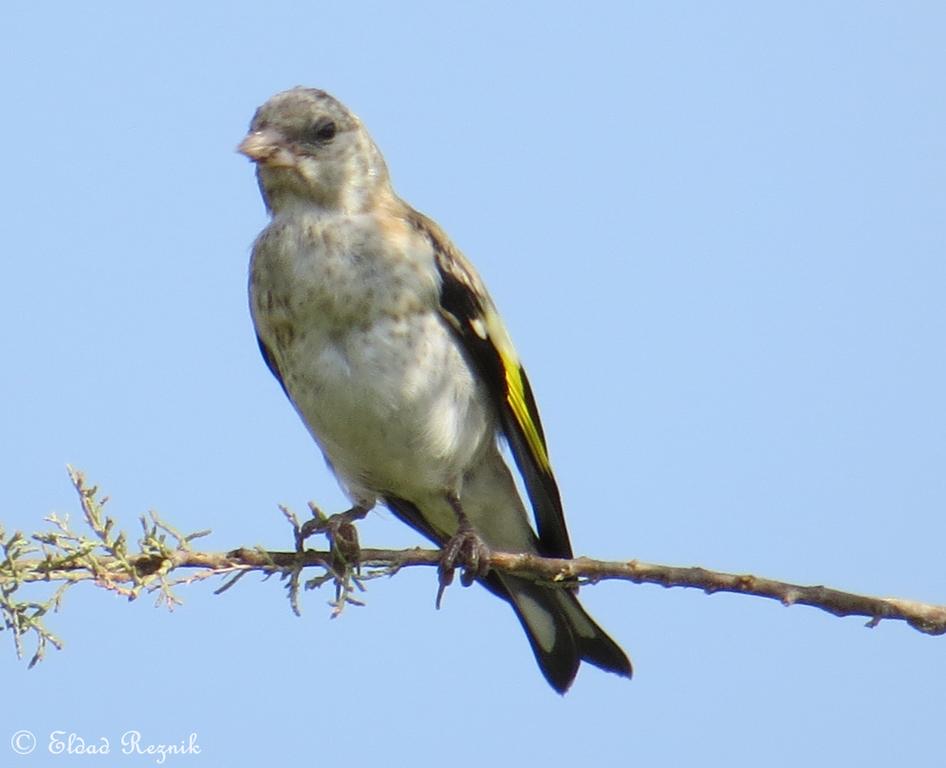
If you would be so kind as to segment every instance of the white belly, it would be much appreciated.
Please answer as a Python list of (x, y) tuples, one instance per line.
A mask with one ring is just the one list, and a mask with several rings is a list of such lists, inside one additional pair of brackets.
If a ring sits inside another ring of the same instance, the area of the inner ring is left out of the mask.
[(474, 378), (441, 320), (433, 314), (415, 314), (403, 319), (382, 318), (366, 328), (338, 336), (316, 332), (305, 334), (283, 354), (287, 388), (299, 412), (343, 482), (354, 496), (383, 496), (391, 493), (408, 499), (458, 488), (463, 472), (492, 439), (493, 423), (478, 398)]

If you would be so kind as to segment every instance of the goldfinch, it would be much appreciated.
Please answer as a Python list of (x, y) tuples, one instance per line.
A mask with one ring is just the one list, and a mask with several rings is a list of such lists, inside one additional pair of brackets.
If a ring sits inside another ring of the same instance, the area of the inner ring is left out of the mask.
[[(381, 505), (455, 557), (473, 560), (472, 577), (511, 605), (526, 633), (542, 673), (555, 690), (563, 694), (573, 682), (582, 660), (628, 678), (633, 671), (628, 657), (580, 606), (574, 591), (476, 567), (476, 554), (490, 548), (570, 559), (572, 549), (539, 415), (526, 374), (500, 317), (477, 272), (435, 222), (410, 207), (393, 191), (384, 158), (357, 117), (331, 95), (319, 90), (298, 87), (275, 95), (257, 110), (239, 150), (255, 163), (260, 190), (271, 220), (253, 244), (249, 286), (251, 312), (263, 357), (322, 451), (357, 512)], [(535, 522), (534, 530), (510, 470), (499, 449), (505, 439), (521, 475)]]

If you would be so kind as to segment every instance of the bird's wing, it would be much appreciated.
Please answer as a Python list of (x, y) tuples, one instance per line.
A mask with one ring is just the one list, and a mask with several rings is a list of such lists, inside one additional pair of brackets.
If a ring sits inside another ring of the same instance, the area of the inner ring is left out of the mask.
[(279, 369), (274, 356), (272, 352), (259, 335), (257, 333), (257, 340), (260, 351), (267, 366), (279, 383), (287, 397), (289, 397), (288, 391), (285, 382)]
[(509, 336), (493, 303), (475, 270), (452, 244), (436, 223), (412, 209), (409, 215), (411, 224), (426, 236), (432, 245), (441, 279), (440, 311), (486, 386), (499, 412), (502, 429), (524, 481), (535, 515), (541, 554), (552, 557), (572, 558), (572, 552), (559, 492), (550, 463), (540, 418), (528, 379)]

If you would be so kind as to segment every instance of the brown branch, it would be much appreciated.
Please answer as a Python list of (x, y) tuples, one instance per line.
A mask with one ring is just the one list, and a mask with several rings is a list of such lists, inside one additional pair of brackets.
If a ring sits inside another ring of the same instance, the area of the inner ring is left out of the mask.
[[(786, 606), (800, 604), (818, 608), (838, 616), (863, 616), (869, 618), (867, 625), (873, 627), (883, 620), (901, 620), (923, 633), (937, 635), (946, 633), (946, 607), (902, 599), (865, 596), (820, 586), (802, 586), (750, 575), (719, 572), (699, 567), (681, 567), (630, 561), (602, 561), (581, 557), (570, 560), (493, 551), (488, 561), (492, 569), (559, 584), (574, 579), (589, 583), (612, 579), (672, 587), (697, 588), (707, 593), (730, 592), (777, 600)], [(176, 550), (169, 559), (146, 556), (131, 556), (126, 559), (136, 569), (138, 580), (161, 569), (165, 573), (181, 568), (203, 569), (187, 581), (222, 575), (239, 575), (247, 572), (284, 573), (312, 566), (331, 567), (332, 553), (307, 549), (304, 553), (244, 549), (223, 553)], [(383, 569), (382, 573), (392, 573), (404, 567), (438, 565), (440, 551), (423, 549), (392, 550), (364, 548), (360, 550), (359, 565), (364, 568)], [(33, 570), (43, 562), (23, 560), (19, 562), (22, 581), (74, 580), (82, 565), (54, 571)], [(134, 580), (129, 573), (110, 569), (115, 563), (103, 557), (100, 564), (108, 571), (110, 582)], [(85, 572), (80, 579), (98, 580), (96, 574)]]
[[(33, 634), (38, 642), (31, 666), (43, 657), (47, 643), (59, 648), (62, 642), (45, 627), (44, 616), (59, 609), (65, 590), (78, 582), (91, 582), (132, 600), (144, 592), (157, 594), (159, 602), (171, 607), (180, 603), (173, 587), (213, 577), (229, 577), (217, 592), (224, 591), (249, 572), (280, 576), (286, 581), (291, 607), (299, 613), (299, 592), (331, 582), (334, 586), (333, 617), (349, 605), (362, 605), (354, 596), (364, 580), (392, 574), (405, 567), (439, 565), (441, 551), (420, 549), (396, 550), (359, 548), (354, 511), (327, 518), (311, 503), (312, 518), (302, 524), (290, 510), (281, 508), (293, 529), (296, 551), (272, 551), (244, 548), (225, 553), (194, 551), (191, 543), (208, 532), (183, 534), (153, 513), (140, 518), (142, 532), (135, 551), (130, 551), (127, 536), (105, 512), (107, 497), (100, 497), (96, 488), (87, 485), (82, 475), (70, 468), (70, 476), (79, 496), (86, 524), (94, 536), (74, 532), (67, 519), (53, 514), (46, 519), (53, 527), (28, 538), (18, 531), (8, 537), (0, 524), (0, 630), (12, 629), (17, 655), (22, 655), (22, 635)], [(865, 616), (871, 628), (884, 619), (904, 621), (920, 632), (936, 635), (946, 633), (946, 607), (901, 599), (864, 596), (819, 586), (801, 586), (755, 576), (712, 571), (699, 567), (681, 567), (630, 561), (600, 561), (582, 557), (570, 560), (494, 551), (489, 555), (488, 568), (564, 587), (610, 579), (700, 589), (707, 593), (730, 592), (778, 600), (784, 605), (803, 604), (840, 616)], [(45, 600), (18, 598), (19, 587), (44, 582), (58, 584), (52, 596)], [(316, 533), (327, 536), (330, 548), (327, 552), (303, 548), (306, 537)], [(313, 566), (322, 572), (301, 584), (302, 570)], [(189, 576), (180, 575), (182, 569), (194, 569)]]

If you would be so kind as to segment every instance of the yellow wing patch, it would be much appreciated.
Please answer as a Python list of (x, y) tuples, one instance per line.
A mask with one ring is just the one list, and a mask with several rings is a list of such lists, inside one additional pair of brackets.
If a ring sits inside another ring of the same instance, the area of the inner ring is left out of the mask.
[(545, 443), (538, 426), (537, 416), (530, 407), (527, 399), (521, 366), (508, 335), (491, 307), (487, 314), (487, 323), (490, 336), (499, 354), (502, 363), (507, 393), (506, 397), (510, 408), (523, 433), (529, 448), (541, 470), (546, 473), (551, 473), (551, 467)]

